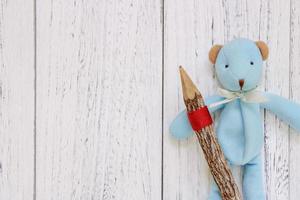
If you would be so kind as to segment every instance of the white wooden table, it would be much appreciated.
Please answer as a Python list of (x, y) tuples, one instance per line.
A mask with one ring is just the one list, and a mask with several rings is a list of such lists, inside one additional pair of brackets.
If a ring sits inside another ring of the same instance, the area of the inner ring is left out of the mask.
[[(184, 108), (178, 73), (178, 65), (184, 65), (203, 93), (209, 95), (216, 92), (217, 81), (207, 55), (212, 44), (223, 43), (237, 37), (267, 41), (271, 54), (265, 65), (264, 80), (260, 88), (300, 102), (300, 1), (292, 0), (114, 0), (1, 0), (0, 11), (0, 200), (71, 200), (75, 199), (92, 200), (171, 200), (178, 199), (187, 200), (206, 199), (209, 189), (210, 176), (200, 148), (195, 137), (181, 142), (177, 141), (169, 135), (168, 126), (177, 113)], [(264, 148), (266, 185), (268, 200), (298, 200), (300, 193), (300, 135), (269, 113), (264, 112), (265, 144)]]

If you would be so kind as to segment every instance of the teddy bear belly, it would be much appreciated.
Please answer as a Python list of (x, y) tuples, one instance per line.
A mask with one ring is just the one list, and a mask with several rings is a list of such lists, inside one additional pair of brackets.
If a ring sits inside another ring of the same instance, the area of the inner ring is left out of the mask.
[[(245, 143), (244, 124), (242, 115), (241, 110), (241, 106), (239, 101), (235, 101), (226, 105), (221, 114), (217, 128), (217, 134), (218, 140), (221, 146), (227, 160), (231, 163), (237, 165), (243, 165), (250, 160), (245, 160), (244, 154), (245, 150)], [(260, 117), (258, 111), (257, 115), (258, 119)], [(258, 153), (260, 148), (258, 146)], [(254, 153), (253, 158), (256, 156)], [(252, 157), (252, 155), (249, 156)]]

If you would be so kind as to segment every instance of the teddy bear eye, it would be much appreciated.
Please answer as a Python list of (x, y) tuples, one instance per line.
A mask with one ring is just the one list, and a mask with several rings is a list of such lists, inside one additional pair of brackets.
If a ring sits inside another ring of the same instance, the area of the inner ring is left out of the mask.
[(225, 68), (228, 68), (230, 66), (227, 64), (226, 63)]
[(249, 63), (252, 65), (254, 65), (254, 62), (252, 61)]

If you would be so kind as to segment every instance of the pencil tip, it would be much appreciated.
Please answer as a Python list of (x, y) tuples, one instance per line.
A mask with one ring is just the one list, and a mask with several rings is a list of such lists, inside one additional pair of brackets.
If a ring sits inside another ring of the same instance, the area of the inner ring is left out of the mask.
[(185, 100), (192, 99), (194, 99), (196, 94), (200, 95), (200, 93), (199, 91), (184, 69), (185, 68), (181, 67), (179, 68), (181, 80), (182, 85), (183, 97)]

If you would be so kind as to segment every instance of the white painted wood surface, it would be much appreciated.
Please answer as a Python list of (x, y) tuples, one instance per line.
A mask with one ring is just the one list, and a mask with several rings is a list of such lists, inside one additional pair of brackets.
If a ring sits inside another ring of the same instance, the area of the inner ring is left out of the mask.
[(147, 199), (157, 199), (161, 198), (162, 132), (162, 26), (160, 18), (161, 8), (160, 1), (106, 1), (46, 0), (37, 2), (37, 175), (37, 190), (36, 199), (74, 199), (130, 199), (134, 200)]
[[(266, 65), (265, 76), (265, 89), (274, 93), (289, 98), (289, 74), (290, 64), (289, 60), (290, 48), (290, 4), (282, 0), (278, 0), (280, 1), (262, 2), (262, 11), (267, 14), (262, 18), (263, 20), (261, 27), (260, 37), (268, 43), (270, 50), (270, 55)], [(267, 199), (289, 199), (289, 136), (290, 138), (288, 125), (279, 120), (271, 113), (265, 111), (265, 163), (266, 181)]]
[[(296, 101), (300, 102), (300, 89), (299, 85), (300, 69), (300, 36), (300, 1), (295, 0), (291, 1), (290, 10), (291, 10), (290, 17), (291, 20), (290, 25), (291, 34), (290, 35), (290, 98)], [(298, 199), (300, 194), (299, 188), (300, 178), (299, 168), (300, 160), (300, 135), (295, 131), (291, 129), (290, 137), (289, 156), (289, 179), (290, 195), (290, 199)]]
[[(90, 199), (110, 200), (155, 199), (171, 200), (176, 199), (207, 199), (211, 178), (201, 150), (195, 137), (179, 142), (169, 135), (168, 126), (179, 111), (184, 108), (177, 66), (184, 65), (204, 95), (215, 94), (217, 84), (213, 68), (206, 55), (213, 44), (222, 44), (236, 37), (244, 37), (268, 42), (271, 54), (265, 65), (265, 78), (260, 88), (300, 102), (300, 3), (296, 0), (219, 0), (215, 1), (205, 0), (186, 1), (182, 0), (99, 0), (80, 1), (76, 0), (34, 0), (26, 2), (15, 0), (1, 0), (0, 23), (0, 199), (53, 199), (57, 200)], [(300, 171), (300, 135), (270, 113), (264, 112), (265, 146), (264, 150), (267, 200), (299, 199)]]
[(12, 200), (33, 199), (34, 193), (34, 95), (34, 9), (32, 1), (27, 2), (19, 0), (13, 1), (1, 1), (0, 4), (0, 200)]

